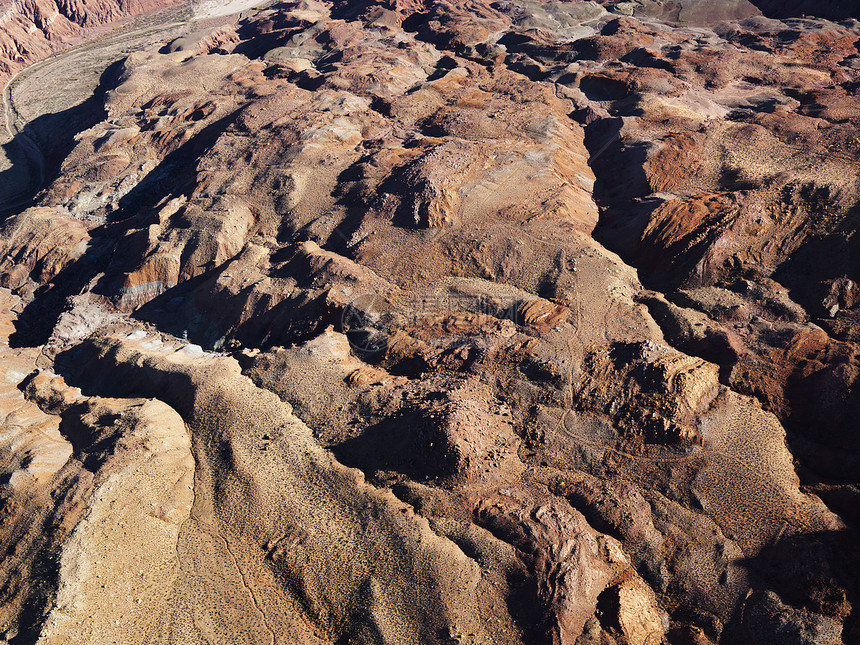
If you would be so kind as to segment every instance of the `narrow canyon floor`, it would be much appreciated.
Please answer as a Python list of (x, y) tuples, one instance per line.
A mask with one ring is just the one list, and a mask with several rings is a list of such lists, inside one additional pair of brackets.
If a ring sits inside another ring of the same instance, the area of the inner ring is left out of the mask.
[(6, 19), (0, 58), (16, 63), (3, 97), (8, 137), (0, 179), (0, 643), (280, 644), (829, 645), (860, 643), (860, 357), (860, 24), (848, 6), (736, 1), (321, 0), (142, 4), (114, 25), (103, 1), (75, 7), (74, 38), (26, 66), (8, 52), (34, 52), (32, 38), (52, 33), (41, 12)]

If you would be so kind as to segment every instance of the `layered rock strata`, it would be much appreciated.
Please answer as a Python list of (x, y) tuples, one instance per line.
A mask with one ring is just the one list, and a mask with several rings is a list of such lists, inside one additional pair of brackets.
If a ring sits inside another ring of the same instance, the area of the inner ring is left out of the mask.
[(0, 280), (8, 362), (4, 400), (1, 631), (8, 642), (275, 643), (556, 643), (560, 644), (849, 643), (858, 640), (858, 377), (857, 153), (858, 22), (764, 17), (748, 2), (321, 2), (276, 3), (213, 32), (197, 33), (127, 56), (104, 97), (105, 118), (81, 133), (34, 204), (9, 216), (0, 226)]

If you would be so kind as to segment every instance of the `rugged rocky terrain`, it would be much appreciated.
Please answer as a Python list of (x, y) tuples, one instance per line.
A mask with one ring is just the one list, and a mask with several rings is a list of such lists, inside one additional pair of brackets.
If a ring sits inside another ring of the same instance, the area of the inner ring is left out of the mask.
[(50, 0), (28, 0), (24, 1), (4, 0), (0, 4), (0, 84), (5, 84), (14, 74), (28, 65), (72, 43), (77, 42), (99, 28), (127, 17), (171, 5), (176, 0), (132, 0), (119, 2), (115, 0), (80, 0), (71, 2)]
[(0, 448), (0, 637), (9, 643), (272, 643), (839, 644), (860, 642), (860, 522), (858, 156), (860, 152), (860, 24), (846, 7), (696, 0), (619, 2), (309, 0), (276, 3), (217, 24), (203, 23), (124, 58), (100, 79), (95, 116), (47, 159), (44, 188), (0, 224), (1, 419)]

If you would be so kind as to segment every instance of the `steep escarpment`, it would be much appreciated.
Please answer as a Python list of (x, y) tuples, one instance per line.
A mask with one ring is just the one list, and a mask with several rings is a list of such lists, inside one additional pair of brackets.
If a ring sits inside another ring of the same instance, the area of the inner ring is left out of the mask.
[(105, 118), (79, 133), (55, 176), (33, 201), (0, 224), (0, 281), (9, 368), (4, 396), (2, 630), (7, 641), (193, 643), (556, 643), (560, 644), (853, 643), (858, 637), (858, 382), (857, 143), (860, 27), (854, 22), (764, 17), (748, 2), (306, 2), (277, 3), (213, 30), (196, 32), (126, 56), (104, 89)]

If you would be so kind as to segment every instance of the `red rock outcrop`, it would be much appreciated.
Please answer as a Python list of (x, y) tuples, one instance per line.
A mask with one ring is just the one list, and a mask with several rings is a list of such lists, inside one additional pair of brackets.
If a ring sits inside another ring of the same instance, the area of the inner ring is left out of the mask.
[[(766, 18), (747, 2), (444, 2), (304, 0), (277, 4), (125, 58), (103, 96), (106, 116), (80, 133), (33, 203), (0, 225), (0, 283), (9, 365), (2, 401), (11, 401), (2, 446), (4, 516), (0, 632), (49, 641), (70, 632), (83, 642), (361, 642), (627, 644), (852, 642), (857, 636), (858, 373), (858, 107), (860, 26), (854, 22)], [(138, 530), (156, 520), (165, 524), (149, 559)], [(153, 563), (152, 578), (127, 577), (138, 561)], [(106, 603), (101, 576), (121, 600)], [(102, 557), (117, 543), (127, 547), (118, 559)], [(84, 634), (88, 614), (104, 636)], [(167, 501), (146, 512), (156, 493)]]

